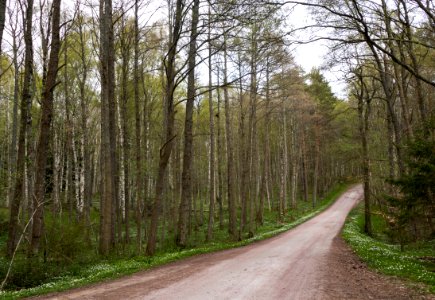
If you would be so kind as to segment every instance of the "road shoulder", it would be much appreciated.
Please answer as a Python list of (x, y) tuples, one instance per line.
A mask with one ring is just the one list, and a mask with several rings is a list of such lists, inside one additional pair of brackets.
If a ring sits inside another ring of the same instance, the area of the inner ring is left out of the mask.
[(432, 295), (424, 295), (419, 290), (408, 287), (404, 281), (377, 273), (369, 269), (366, 264), (359, 259), (352, 251), (348, 245), (344, 242), (340, 236), (336, 236), (333, 241), (326, 264), (323, 271), (324, 277), (322, 281), (322, 293), (326, 299), (435, 299)]

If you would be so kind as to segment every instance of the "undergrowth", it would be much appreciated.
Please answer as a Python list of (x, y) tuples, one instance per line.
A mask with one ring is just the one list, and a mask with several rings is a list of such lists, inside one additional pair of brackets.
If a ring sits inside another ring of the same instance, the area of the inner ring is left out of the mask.
[(430, 293), (435, 293), (435, 240), (406, 246), (402, 253), (399, 245), (388, 243), (384, 231), (384, 225), (380, 217), (374, 217), (373, 228), (374, 236), (370, 237), (363, 233), (364, 214), (362, 205), (358, 205), (350, 214), (343, 230), (342, 236), (358, 256), (372, 268), (385, 274), (395, 276), (412, 281), (425, 284)]

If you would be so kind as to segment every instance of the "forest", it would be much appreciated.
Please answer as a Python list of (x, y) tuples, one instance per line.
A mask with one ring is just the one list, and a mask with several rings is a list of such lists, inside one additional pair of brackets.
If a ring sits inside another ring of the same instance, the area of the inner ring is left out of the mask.
[[(88, 0), (0, 0), (0, 268), (1, 290), (12, 291), (34, 287), (75, 273), (79, 269), (97, 262), (129, 258), (152, 259), (159, 255), (203, 246), (251, 239), (268, 229), (280, 227), (320, 207), (345, 185), (358, 182), (363, 184), (363, 234), (399, 246), (402, 250), (421, 244), (435, 246), (435, 3), (431, 0), (317, 0), (313, 1), (259, 0)], [(323, 64), (309, 71), (303, 69), (294, 55), (295, 47), (320, 41), (328, 45)], [(327, 80), (325, 72), (334, 72), (346, 86), (342, 96), (333, 92), (333, 83)], [(310, 15), (306, 25), (296, 27), (290, 24), (300, 6)]]

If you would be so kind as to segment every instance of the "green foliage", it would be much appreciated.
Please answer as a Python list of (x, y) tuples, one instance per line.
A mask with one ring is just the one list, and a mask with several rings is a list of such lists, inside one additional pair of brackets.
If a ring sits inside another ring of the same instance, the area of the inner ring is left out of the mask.
[(332, 113), (334, 115), (334, 119), (332, 121), (333, 134), (336, 136), (336, 142), (330, 144), (332, 154), (333, 153), (339, 154), (339, 156), (351, 158), (349, 160), (359, 161), (359, 157), (360, 145), (359, 140), (355, 139), (357, 127), (354, 126), (354, 122), (357, 118), (356, 111), (351, 108), (351, 104), (349, 102), (341, 101), (337, 101), (337, 102)]
[[(393, 208), (392, 213), (397, 220), (398, 225), (394, 228), (402, 235), (402, 240), (406, 238), (405, 235), (410, 226), (414, 226), (412, 237), (417, 238), (415, 232), (418, 226), (419, 234), (418, 238), (429, 239), (435, 237), (435, 232), (432, 228), (428, 228), (428, 224), (427, 220), (434, 217), (435, 191), (435, 140), (432, 138), (426, 138), (423, 134), (419, 134), (414, 140), (408, 143), (407, 148), (407, 157), (406, 164), (408, 172), (400, 178), (391, 182), (400, 189), (400, 196), (396, 197), (387, 197)], [(430, 129), (435, 129), (435, 118), (432, 122)]]
[(46, 226), (44, 243), (45, 255), (50, 259), (62, 263), (67, 263), (77, 259), (77, 258), (83, 254), (86, 249), (88, 244), (85, 237), (86, 229), (83, 223), (70, 222), (68, 219), (64, 218), (59, 219), (55, 218), (47, 218), (45, 225)]
[(336, 104), (338, 100), (333, 93), (329, 84), (321, 73), (318, 69), (313, 69), (308, 75), (309, 83), (307, 87), (308, 92), (314, 99), (316, 101), (321, 112), (329, 114), (333, 111)]
[[(406, 251), (402, 252), (399, 245), (393, 245), (366, 235), (363, 232), (364, 214), (362, 204), (353, 210), (348, 219), (343, 230), (343, 236), (345, 240), (355, 252), (359, 256), (371, 267), (385, 274), (399, 277), (426, 284), (430, 292), (435, 293), (435, 263), (429, 258), (433, 258), (435, 254), (435, 240), (420, 244), (416, 247), (406, 249)], [(381, 222), (373, 222), (373, 230), (380, 232), (385, 224)]]
[[(66, 218), (54, 218), (48, 213), (46, 218), (44, 238), (42, 242), (43, 257), (27, 258), (26, 251), (27, 246), (24, 242), (18, 250), (14, 260), (10, 274), (6, 285), (6, 289), (11, 290), (26, 289), (41, 285), (54, 280), (67, 274), (78, 274), (81, 268), (96, 259), (96, 254), (86, 246), (85, 233), (84, 227), (81, 223), (71, 222)], [(0, 258), (0, 278), (4, 278), (9, 266), (9, 260), (4, 257)], [(0, 244), (4, 250), (6, 242), (7, 234), (5, 230), (0, 237)]]
[(6, 233), (8, 229), (9, 221), (9, 209), (5, 208), (0, 208), (0, 235), (2, 235)]

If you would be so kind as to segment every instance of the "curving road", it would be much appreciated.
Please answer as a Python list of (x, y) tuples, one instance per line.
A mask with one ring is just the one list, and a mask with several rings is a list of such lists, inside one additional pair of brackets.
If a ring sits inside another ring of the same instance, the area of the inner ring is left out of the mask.
[(46, 299), (202, 299), (323, 299), (326, 295), (322, 294), (325, 289), (325, 278), (334, 272), (328, 265), (328, 259), (335, 236), (339, 233), (348, 213), (361, 198), (363, 191), (361, 185), (355, 185), (347, 191), (328, 209), (314, 218), (295, 228), (276, 237), (240, 248), (194, 257), (112, 281), (53, 295)]

